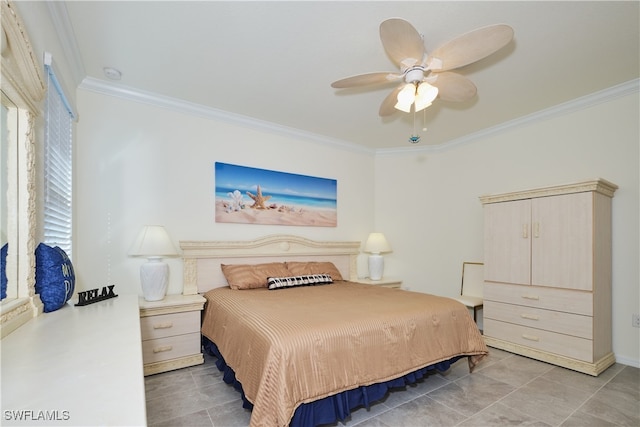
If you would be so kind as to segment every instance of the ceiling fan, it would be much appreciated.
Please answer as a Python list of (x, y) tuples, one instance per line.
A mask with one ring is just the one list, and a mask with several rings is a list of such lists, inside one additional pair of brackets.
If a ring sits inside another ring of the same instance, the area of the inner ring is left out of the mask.
[(506, 45), (512, 40), (514, 32), (510, 26), (503, 24), (491, 25), (474, 30), (457, 37), (441, 46), (429, 54), (425, 50), (423, 38), (409, 22), (398, 18), (390, 18), (380, 24), (380, 37), (385, 50), (389, 56), (400, 68), (400, 72), (375, 72), (345, 78), (331, 83), (332, 88), (347, 88), (402, 81), (383, 101), (378, 114), (383, 117), (391, 115), (397, 110), (410, 112), (413, 105), (416, 112), (427, 108), (438, 95), (442, 100), (461, 102), (472, 98), (477, 92), (476, 86), (468, 78), (450, 71), (465, 66), (489, 56)]

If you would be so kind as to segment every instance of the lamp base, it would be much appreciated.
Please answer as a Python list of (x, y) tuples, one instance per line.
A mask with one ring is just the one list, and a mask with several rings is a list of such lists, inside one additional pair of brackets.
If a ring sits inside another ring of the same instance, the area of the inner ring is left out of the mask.
[(383, 275), (384, 265), (384, 260), (383, 255), (375, 254), (370, 255), (368, 260), (369, 272), (369, 280), (381, 280)]
[(168, 265), (160, 259), (149, 259), (149, 261), (141, 265), (140, 270), (140, 275), (141, 283), (144, 299), (147, 301), (159, 301), (164, 299), (168, 285), (168, 277), (169, 269)]

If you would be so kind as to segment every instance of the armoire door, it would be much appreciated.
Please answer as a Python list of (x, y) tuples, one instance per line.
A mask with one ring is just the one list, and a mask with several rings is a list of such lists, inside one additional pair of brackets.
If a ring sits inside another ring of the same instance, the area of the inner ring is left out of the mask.
[(593, 194), (589, 192), (585, 192), (532, 199), (532, 262), (531, 285), (556, 287), (588, 291), (592, 290), (593, 254)]
[(531, 278), (531, 221), (531, 200), (518, 200), (513, 201), (488, 204), (484, 206), (485, 230), (484, 240), (485, 246), (484, 262), (485, 280), (487, 281), (529, 285)]

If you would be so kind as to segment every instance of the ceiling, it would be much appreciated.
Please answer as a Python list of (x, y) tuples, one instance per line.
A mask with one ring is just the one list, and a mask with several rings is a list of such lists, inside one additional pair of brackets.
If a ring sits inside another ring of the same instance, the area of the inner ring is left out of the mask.
[[(92, 83), (180, 100), (222, 113), (329, 141), (375, 150), (398, 149), (451, 143), (586, 96), (639, 78), (639, 2), (469, 1), (352, 2), (186, 1), (70, 1), (66, 3), (65, 44), (71, 46), (85, 84)], [(392, 16), (407, 19), (423, 35), (427, 52), (461, 34), (488, 24), (505, 23), (513, 27), (515, 34), (512, 43), (485, 59), (456, 71), (474, 81), (479, 93), (469, 102), (455, 103), (436, 100), (430, 108), (416, 115), (398, 112), (387, 118), (378, 117), (378, 106), (395, 85), (340, 90), (331, 88), (329, 83), (348, 76), (375, 71), (398, 71), (383, 49), (379, 36), (379, 23)], [(122, 72), (122, 79), (113, 83), (104, 76), (103, 67), (114, 67)], [(408, 140), (415, 130), (422, 140), (414, 146)]]

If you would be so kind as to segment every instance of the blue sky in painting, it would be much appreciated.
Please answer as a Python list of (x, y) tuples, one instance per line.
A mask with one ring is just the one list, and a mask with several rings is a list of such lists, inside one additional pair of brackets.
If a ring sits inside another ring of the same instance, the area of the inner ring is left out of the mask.
[(263, 192), (303, 197), (336, 200), (337, 192), (337, 180), (315, 177), (241, 166), (215, 162), (215, 179), (216, 193), (233, 189), (255, 192), (258, 184)]

